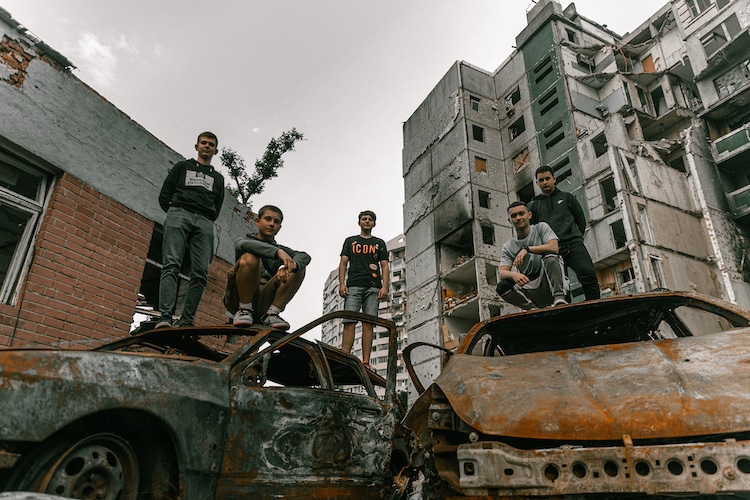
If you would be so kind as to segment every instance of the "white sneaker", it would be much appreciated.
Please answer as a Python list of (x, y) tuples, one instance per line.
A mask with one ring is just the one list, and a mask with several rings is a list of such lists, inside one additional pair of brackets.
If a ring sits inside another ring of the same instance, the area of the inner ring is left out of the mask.
[(280, 316), (276, 313), (268, 313), (261, 318), (261, 323), (265, 326), (275, 329), (283, 330), (287, 330), (290, 328), (290, 324)]
[(557, 298), (559, 299), (555, 299), (551, 307), (555, 307), (561, 305), (567, 305), (568, 303), (565, 299), (561, 298)]
[(253, 318), (253, 311), (248, 309), (239, 309), (234, 315), (233, 321), (233, 325), (244, 326), (252, 325), (254, 321)]

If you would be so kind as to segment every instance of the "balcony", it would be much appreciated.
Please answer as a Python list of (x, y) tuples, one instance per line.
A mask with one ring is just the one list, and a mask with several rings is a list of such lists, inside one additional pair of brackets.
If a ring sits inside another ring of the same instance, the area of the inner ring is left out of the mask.
[(741, 128), (737, 129), (715, 140), (712, 145), (713, 155), (717, 164), (724, 162), (750, 149), (750, 124), (746, 124)]
[(750, 185), (748, 185), (727, 194), (727, 198), (732, 212), (735, 219), (744, 223), (750, 222)]

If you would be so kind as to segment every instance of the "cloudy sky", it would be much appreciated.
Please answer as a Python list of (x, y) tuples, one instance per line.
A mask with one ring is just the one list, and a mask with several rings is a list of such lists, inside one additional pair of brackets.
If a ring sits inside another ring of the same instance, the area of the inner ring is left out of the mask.
[[(75, 74), (162, 141), (185, 156), (193, 156), (196, 133), (210, 129), (219, 136), (220, 144), (237, 150), (250, 166), (262, 154), (269, 139), (295, 126), (307, 139), (285, 157), (285, 167), (251, 203), (255, 209), (269, 202), (283, 208), (286, 220), (277, 240), (293, 248), (306, 250), (313, 258), (303, 287), (284, 315), (295, 328), (321, 315), (323, 284), (329, 272), (337, 266), (343, 238), (357, 232), (356, 213), (367, 208), (379, 215), (374, 233), (387, 241), (403, 231), (402, 125), (457, 59), (492, 72), (511, 54), (516, 35), (526, 26), (526, 11), (533, 3), (515, 0), (219, 0), (212, 2), (190, 0), (112, 1), (90, 0), (0, 0), (0, 4), (25, 26), (76, 65)], [(578, 0), (577, 11), (621, 34), (632, 31), (667, 1)]]

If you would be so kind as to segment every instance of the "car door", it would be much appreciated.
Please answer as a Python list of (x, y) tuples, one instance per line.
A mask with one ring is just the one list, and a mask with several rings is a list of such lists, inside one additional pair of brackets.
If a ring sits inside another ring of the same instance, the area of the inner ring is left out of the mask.
[(382, 498), (392, 482), (387, 473), (394, 420), (390, 412), (385, 412), (361, 364), (354, 357), (299, 339), (256, 357), (252, 362), (237, 365), (234, 369), (240, 371), (231, 389), (231, 407), (223, 463), (219, 478), (218, 498), (276, 497), (280, 495), (292, 498)]

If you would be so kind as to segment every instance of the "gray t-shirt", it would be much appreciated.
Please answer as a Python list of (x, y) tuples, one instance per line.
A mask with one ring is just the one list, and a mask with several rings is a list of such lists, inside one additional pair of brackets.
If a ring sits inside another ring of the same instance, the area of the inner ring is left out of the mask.
[[(517, 236), (503, 244), (500, 262), (500, 266), (513, 266), (514, 259), (521, 250), (523, 246), (536, 246), (543, 245), (553, 239), (559, 239), (548, 224), (544, 222), (530, 225), (530, 233), (524, 238), (519, 240)], [(518, 271), (528, 276), (533, 276), (539, 274), (541, 270), (542, 255), (529, 253), (524, 258), (522, 263)]]

